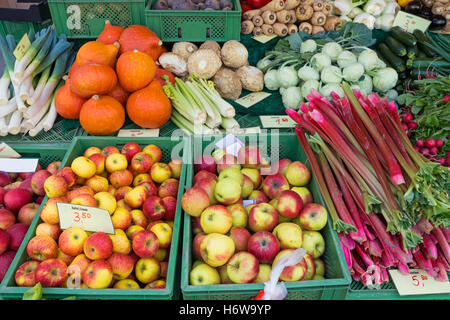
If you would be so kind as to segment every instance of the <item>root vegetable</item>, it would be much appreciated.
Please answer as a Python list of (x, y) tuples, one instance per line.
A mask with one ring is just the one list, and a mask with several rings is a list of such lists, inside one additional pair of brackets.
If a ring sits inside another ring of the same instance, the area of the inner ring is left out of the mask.
[(286, 23), (290, 22), (291, 18), (290, 13), (288, 10), (282, 10), (277, 12), (276, 11), (277, 22), (282, 23)]
[(199, 49), (190, 56), (187, 62), (187, 67), (189, 74), (193, 74), (200, 78), (209, 79), (213, 77), (217, 71), (221, 68), (222, 64), (220, 57), (216, 54), (214, 50), (210, 49)]
[(243, 13), (242, 15), (242, 19), (245, 20), (251, 20), (254, 16), (262, 14), (260, 9), (253, 9), (255, 10), (250, 10)]
[(433, 14), (438, 15), (443, 15), (445, 13), (446, 9), (446, 7), (440, 2), (435, 2), (431, 10)]
[(158, 60), (160, 65), (165, 69), (178, 76), (182, 77), (187, 75), (188, 73), (187, 64), (187, 60), (177, 54), (170, 52), (166, 52), (161, 55)]
[(199, 49), (210, 49), (214, 50), (219, 57), (221, 57), (221, 52), (220, 54), (221, 48), (218, 42), (212, 40), (208, 40), (206, 41), (200, 45)]
[(253, 22), (249, 20), (244, 20), (246, 21), (242, 21), (241, 26), (241, 33), (244, 34), (248, 34), (252, 33), (255, 26), (254, 26)]
[(261, 16), (259, 15), (257, 15), (253, 17), (252, 20), (251, 20), (255, 27), (261, 27), (264, 23), (264, 22)]
[(290, 10), (294, 9), (300, 5), (301, 1), (299, 0), (286, 0), (284, 10)]
[(289, 10), (291, 16), (291, 20), (290, 23), (296, 23), (298, 19), (297, 20), (295, 9), (291, 9), (293, 10)]
[(312, 7), (313, 6), (308, 5), (298, 6), (295, 12), (296, 14), (296, 18), (300, 21), (306, 21), (310, 19), (313, 15), (314, 11)]
[(306, 32), (304, 33), (312, 34), (312, 25), (310, 23), (306, 22), (302, 22), (299, 26), (299, 32)]
[(321, 26), (325, 25), (327, 19), (326, 15), (322, 12), (314, 12), (311, 18), (311, 23), (312, 25)]
[(333, 4), (327, 1), (324, 1), (323, 4), (322, 12), (326, 15), (328, 16), (332, 13), (333, 9)]
[(173, 53), (177, 54), (185, 59), (188, 59), (191, 54), (198, 50), (198, 47), (194, 44), (190, 42), (186, 42), (182, 41), (184, 42), (178, 42), (173, 44), (172, 51)]
[(268, 36), (271, 36), (274, 32), (272, 25), (265, 24), (264, 23), (261, 27), (264, 34)]
[(204, 5), (204, 9), (208, 9), (209, 8), (213, 10), (219, 10), (221, 9), (220, 2), (217, 0), (205, 0)]
[(342, 26), (344, 21), (338, 17), (336, 16), (331, 16), (327, 17), (326, 21), (323, 27), (324, 27), (325, 31), (329, 32), (330, 31), (335, 30), (339, 30)]
[(169, 7), (168, 3), (164, 0), (159, 0), (154, 4), (153, 9), (156, 10), (168, 10), (169, 8)]
[(256, 67), (252, 66), (241, 66), (236, 72), (236, 74), (240, 80), (243, 88), (249, 91), (256, 92), (262, 91), (264, 86), (264, 76), (263, 72)]
[(214, 76), (213, 79), (216, 89), (222, 97), (227, 99), (234, 100), (238, 99), (241, 94), (242, 90), (242, 85), (240, 80), (237, 74), (232, 70), (223, 66)]
[(325, 32), (325, 29), (321, 26), (313, 26), (312, 29), (312, 33), (310, 34), (316, 34), (320, 33)]
[(271, 25), (275, 23), (277, 18), (276, 14), (273, 12), (269, 10), (268, 11), (264, 11), (261, 16), (264, 22), (264, 24)]
[(261, 27), (255, 27), (253, 30), (253, 34), (254, 36), (258, 36), (263, 34), (263, 31)]
[(285, 8), (285, 4), (284, 0), (273, 0), (267, 4), (263, 7), (262, 6), (261, 11), (271, 10), (272, 11), (276, 12), (284, 9)]
[(282, 23), (278, 23), (278, 22), (273, 25), (274, 33), (278, 36), (284, 36), (288, 34), (288, 29), (286, 25)]
[[(248, 60), (248, 52), (245, 46), (239, 42), (235, 40), (230, 40), (225, 42), (221, 50), (221, 55), (223, 64), (229, 67), (234, 68), (238, 68), (246, 64)], [(262, 33), (262, 28), (261, 31)]]
[(323, 2), (320, 0), (316, 0), (315, 2), (314, 0), (313, 7), (314, 11), (322, 11), (324, 7)]
[(288, 34), (290, 34), (297, 33), (298, 31), (298, 26), (292, 23), (287, 25), (288, 30)]
[(314, 0), (300, 0), (300, 6), (304, 6), (307, 5), (312, 6), (314, 2)]

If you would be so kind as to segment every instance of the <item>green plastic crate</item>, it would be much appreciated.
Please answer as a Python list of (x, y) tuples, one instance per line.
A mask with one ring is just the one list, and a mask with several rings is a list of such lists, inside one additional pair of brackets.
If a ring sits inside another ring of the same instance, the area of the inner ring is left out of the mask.
[(47, 20), (39, 23), (37, 22), (15, 21), (0, 20), (0, 34), (4, 37), (9, 34), (12, 34), (17, 42), (20, 41), (24, 34), (29, 32), (32, 28), (36, 33), (42, 29), (47, 27), (52, 24), (51, 18)]
[[(293, 300), (341, 300), (345, 298), (351, 279), (336, 233), (332, 228), (330, 222), (321, 232), (326, 242), (326, 249), (321, 258), (325, 261), (326, 269), (325, 280), (314, 280), (290, 282), (285, 282), (288, 293), (286, 299)], [(181, 288), (184, 300), (249, 300), (258, 294), (259, 290), (264, 289), (264, 284), (228, 284), (196, 286), (189, 284), (189, 275), (193, 261), (192, 256), (192, 243), (193, 237), (191, 227), (191, 217), (185, 212), (184, 218), (182, 271), (181, 278)], [(282, 133), (278, 134), (263, 134), (235, 135), (247, 144), (258, 145), (263, 154), (275, 159), (270, 162), (283, 158), (288, 158), (294, 160), (299, 160), (306, 163), (306, 157), (299, 143), (296, 135), (291, 133)], [(201, 136), (193, 136), (193, 159), (197, 158), (206, 147), (211, 153), (214, 149), (211, 144), (219, 141), (223, 136), (204, 136), (202, 141)], [(315, 201), (324, 205), (316, 182), (313, 178), (308, 187), (312, 193)], [(193, 164), (189, 164), (186, 177), (186, 191), (192, 186), (193, 170)]]
[[(179, 183), (177, 210), (175, 217), (166, 283), (166, 288), (162, 289), (117, 289), (109, 288), (105, 289), (59, 288), (43, 288), (43, 297), (47, 299), (58, 298), (64, 298), (70, 296), (74, 296), (78, 299), (116, 299), (163, 300), (168, 300), (177, 299), (180, 293), (178, 284), (175, 281), (175, 275), (177, 271), (177, 260), (182, 218), (180, 200), (184, 190), (185, 178), (187, 168), (186, 164), (190, 158), (190, 139), (184, 138), (177, 139), (165, 138), (136, 138), (100, 137), (76, 137), (72, 143), (62, 162), (61, 166), (70, 165), (73, 159), (82, 154), (84, 150), (91, 146), (96, 146), (101, 148), (112, 145), (120, 149), (126, 143), (132, 141), (137, 143), (142, 147), (150, 144), (154, 144), (160, 147), (162, 151), (162, 161), (167, 162), (171, 159), (179, 156), (183, 160), (183, 165)], [(40, 208), (38, 213), (34, 219), (3, 281), (0, 285), (0, 297), (5, 300), (8, 299), (20, 299), (29, 288), (25, 287), (17, 287), (15, 283), (14, 276), (15, 272), (20, 265), (29, 259), (26, 251), (26, 247), (31, 238), (35, 236), (36, 227), (42, 221), (40, 218), (40, 211), (48, 198), (46, 196)], [(177, 153), (172, 157), (170, 156), (174, 149)]]
[(56, 30), (58, 34), (64, 33), (69, 38), (96, 38), (104, 28), (105, 21), (108, 20), (114, 25), (125, 27), (136, 24), (145, 24), (144, 9), (145, 11), (146, 0), (77, 0), (48, 0), (50, 11)]
[(240, 40), (241, 18), (241, 7), (239, 1), (233, 0), (233, 10), (229, 11), (211, 10), (155, 10), (151, 9), (153, 5), (157, 0), (152, 0), (145, 10), (145, 20), (146, 26), (156, 33), (161, 40), (165, 42), (191, 41), (194, 42), (203, 42), (207, 40), (213, 40), (218, 42), (222, 42), (230, 40)]

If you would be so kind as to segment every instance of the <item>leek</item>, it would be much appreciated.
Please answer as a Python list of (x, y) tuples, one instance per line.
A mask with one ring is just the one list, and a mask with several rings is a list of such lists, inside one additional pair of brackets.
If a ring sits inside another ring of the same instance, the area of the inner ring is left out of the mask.
[(27, 119), (24, 123), (25, 128), (30, 129), (31, 129), (36, 126), (39, 121), (45, 116), (49, 108), (52, 101), (52, 97), (50, 97), (44, 104), (31, 118)]
[(14, 111), (18, 109), (17, 107), (16, 98), (17, 97), (13, 97), (7, 104), (0, 107), (0, 117), (4, 117), (14, 112)]
[(2, 118), (6, 119), (5, 120), (5, 125), (0, 127), (0, 135), (3, 136), (7, 136), (9, 132), (8, 131), (8, 125), (10, 121), (10, 119), (12, 115), (12, 114), (13, 113), (9, 114)]
[(57, 113), (55, 105), (55, 97), (58, 90), (64, 85), (64, 81), (60, 81), (55, 91), (54, 91), (51, 103), (50, 108), (47, 114), (43, 123), (43, 127), (44, 131), (48, 131), (52, 128), (57, 117)]
[(32, 96), (27, 99), (27, 103), (30, 105), (34, 104), (37, 100), (41, 94), (45, 86), (50, 75), (50, 73), (51, 67), (48, 67), (42, 72), (37, 85)]
[(18, 110), (16, 110), (12, 115), (8, 125), (8, 132), (11, 134), (15, 135), (19, 133), (20, 131), (20, 126), (22, 119), (22, 113)]
[(10, 78), (8, 70), (7, 71), (5, 67), (4, 73), (0, 79), (0, 105), (4, 105), (8, 103), (9, 96), (8, 98), (9, 93), (10, 79)]
[[(64, 40), (61, 40), (61, 36), (60, 39), (51, 50), (48, 54), (41, 62), (37, 68), (31, 73), (31, 76), (34, 77), (38, 74), (42, 72), (47, 68), (51, 66), (55, 60), (56, 60), (64, 53), (72, 48), (72, 44)], [(67, 73), (66, 68), (65, 70), (64, 68), (63, 73)]]
[(6, 117), (0, 117), (0, 136), (6, 136), (7, 134), (8, 133), (4, 131), (3, 128), (7, 128)]
[(12, 34), (8, 34), (6, 37), (6, 41), (8, 45), (8, 47), (11, 53), (14, 52), (14, 51), (16, 47), (16, 43), (13, 35)]
[(18, 93), (19, 98), (23, 101), (25, 101), (33, 94), (34, 90), (32, 85), (32, 81), (33, 82), (31, 78), (26, 78), (25, 80), (21, 81), (21, 83), (19, 87), (19, 92), (17, 93), (16, 91), (16, 96)]
[[(46, 38), (44, 43), (40, 49), (36, 56), (32, 61), (26, 68), (26, 69), (23, 74), (21, 80), (26, 79), (33, 74), (33, 73), (38, 67), (49, 55), (50, 48), (55, 46), (56, 44), (56, 34), (54, 30), (51, 30), (51, 35)], [(34, 75), (33, 77), (30, 78), (34, 78)]]

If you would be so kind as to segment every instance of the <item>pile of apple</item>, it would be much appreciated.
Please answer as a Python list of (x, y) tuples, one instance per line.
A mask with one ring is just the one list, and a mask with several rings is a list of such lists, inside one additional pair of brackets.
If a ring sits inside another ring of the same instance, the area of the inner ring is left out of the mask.
[[(36, 181), (41, 180), (40, 175), (36, 172), (42, 171), (42, 166), (38, 164), (35, 172), (10, 173), (6, 172), (0, 172), (0, 282), (2, 281), (24, 238), (29, 227), (39, 208), (45, 194), (44, 190), (37, 187)], [(56, 173), (61, 163), (60, 161), (54, 161), (47, 166), (45, 171)]]
[[(36, 234), (27, 244), (26, 251), (31, 260), (22, 264), (15, 272), (16, 285), (30, 287), (40, 282), (43, 287), (60, 287), (138, 289), (165, 288), (181, 167), (181, 160), (173, 160), (168, 163), (161, 162), (162, 150), (156, 145), (147, 145), (142, 149), (137, 143), (129, 142), (120, 149), (114, 146), (108, 146), (102, 149), (95, 147), (88, 147), (82, 155), (74, 159), (68, 167), (62, 167), (54, 173), (41, 174), (48, 176), (38, 182), (49, 198), (40, 212), (41, 222), (37, 225)], [(71, 227), (61, 231), (56, 202), (63, 202), (100, 208), (109, 211), (114, 229), (114, 235), (103, 232), (89, 232), (79, 227)]]
[(204, 155), (195, 160), (193, 185), (181, 198), (182, 209), (191, 216), (194, 238), (192, 243), (195, 260), (190, 271), (190, 285), (204, 285), (234, 283), (261, 283), (269, 280), (272, 267), (280, 258), (285, 257), (298, 248), (304, 248), (307, 253), (300, 263), (285, 268), (280, 277), (280, 281), (294, 281), (324, 279), (325, 265), (321, 257), (325, 250), (325, 240), (319, 231), (327, 225), (327, 211), (322, 205), (313, 202), (313, 197), (307, 187), (311, 177), (310, 171), (302, 162), (282, 159), (272, 165), (262, 158), (260, 150), (255, 146), (246, 145), (238, 151), (237, 156), (226, 154), (221, 157)]

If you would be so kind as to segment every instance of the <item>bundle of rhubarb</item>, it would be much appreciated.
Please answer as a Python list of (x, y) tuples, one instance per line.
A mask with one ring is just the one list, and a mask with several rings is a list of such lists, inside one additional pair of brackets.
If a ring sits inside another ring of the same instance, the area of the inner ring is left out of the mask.
[(308, 98), (309, 102), (300, 104), (300, 112), (290, 109), (285, 109), (290, 117), (300, 125), (296, 128), (299, 140), (308, 158), (333, 222), (333, 227), (337, 231), (349, 269), (354, 279), (371, 288), (389, 281), (387, 269), (396, 268), (407, 275), (409, 268), (421, 268), (437, 280), (448, 281), (447, 273), (450, 259), (450, 204), (449, 200), (450, 172), (448, 168), (427, 159), (414, 149), (402, 127), (394, 102), (390, 102), (374, 93), (364, 96), (357, 90), (352, 91), (347, 83), (342, 84), (346, 96), (341, 98), (333, 92), (331, 102), (314, 90)]

